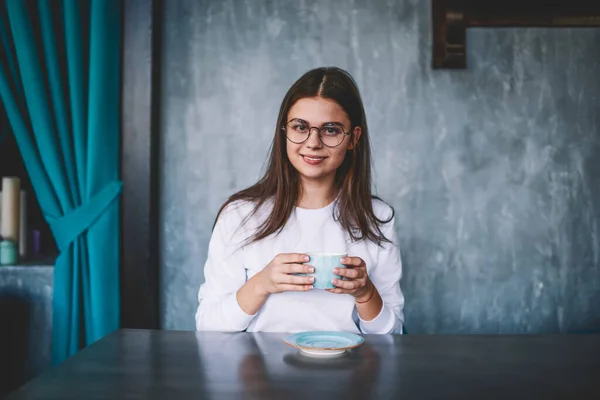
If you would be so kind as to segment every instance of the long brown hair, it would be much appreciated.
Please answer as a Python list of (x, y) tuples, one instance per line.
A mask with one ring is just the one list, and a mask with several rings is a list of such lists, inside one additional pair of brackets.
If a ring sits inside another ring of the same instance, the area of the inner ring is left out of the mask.
[[(334, 215), (338, 222), (354, 241), (368, 239), (380, 245), (384, 242), (391, 242), (382, 233), (380, 225), (391, 221), (394, 215), (393, 208), (389, 219), (381, 220), (374, 213), (372, 199), (377, 197), (371, 195), (371, 175), (370, 146), (367, 123), (363, 105), (358, 88), (350, 74), (343, 70), (335, 67), (321, 67), (309, 71), (297, 80), (287, 92), (281, 104), (276, 126), (275, 135), (270, 148), (270, 155), (267, 170), (263, 177), (254, 185), (230, 196), (220, 209), (217, 218), (226, 206), (239, 200), (254, 202), (254, 209), (245, 221), (257, 212), (270, 198), (273, 202), (273, 209), (258, 231), (248, 239), (250, 243), (263, 239), (282, 230), (296, 205), (300, 192), (298, 173), (289, 160), (286, 149), (286, 138), (283, 127), (286, 123), (289, 110), (298, 99), (310, 97), (320, 97), (336, 101), (349, 116), (353, 133), (355, 127), (360, 127), (362, 131), (359, 142), (347, 152), (343, 162), (336, 172), (335, 185), (340, 189)], [(355, 139), (352, 133), (351, 140)]]

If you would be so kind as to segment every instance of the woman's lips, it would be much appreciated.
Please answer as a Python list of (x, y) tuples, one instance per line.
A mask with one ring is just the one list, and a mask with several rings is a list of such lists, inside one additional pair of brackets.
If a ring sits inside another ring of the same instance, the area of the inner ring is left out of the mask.
[(308, 164), (311, 165), (316, 165), (321, 163), (327, 157), (320, 157), (308, 156), (302, 155), (303, 160)]

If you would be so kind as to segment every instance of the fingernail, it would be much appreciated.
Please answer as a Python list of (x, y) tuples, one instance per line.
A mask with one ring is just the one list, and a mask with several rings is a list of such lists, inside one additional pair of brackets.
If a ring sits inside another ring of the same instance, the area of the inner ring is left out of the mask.
[(344, 257), (342, 258), (341, 258), (340, 262), (343, 263), (344, 263), (348, 260)]
[(337, 284), (338, 282), (338, 280), (337, 279), (333, 279), (332, 282), (333, 284)]
[(314, 277), (310, 277), (312, 278), (309, 278), (309, 282), (312, 282), (310, 283), (314, 282), (315, 278)]
[(313, 289), (313, 285), (310, 285), (309, 288), (309, 290), (312, 290)]
[(309, 261), (310, 259), (310, 257), (308, 256), (304, 256), (303, 259), (305, 261)]
[(311, 273), (315, 272), (315, 269), (311, 267), (310, 269), (309, 267), (309, 272)]
[(335, 274), (339, 274), (340, 270), (337, 268), (335, 268), (334, 271)]

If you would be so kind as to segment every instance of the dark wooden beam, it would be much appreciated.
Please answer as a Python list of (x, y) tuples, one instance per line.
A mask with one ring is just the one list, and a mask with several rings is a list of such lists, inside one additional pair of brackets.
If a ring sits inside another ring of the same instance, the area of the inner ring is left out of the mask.
[(161, 0), (123, 0), (122, 80), (121, 105), (122, 109), (121, 176), (123, 183), (121, 227), (121, 323), (123, 328), (159, 328), (159, 311), (158, 234), (158, 166), (159, 116), (160, 18)]
[(463, 0), (433, 0), (432, 9), (433, 49), (433, 68), (466, 68), (466, 24), (464, 12), (465, 8)]
[(600, 27), (600, 2), (588, 0), (490, 0), (432, 0), (432, 15), (433, 51), (432, 64), (433, 68), (450, 68), (459, 69), (466, 68), (466, 56), (467, 52), (466, 31), (472, 27), (484, 28), (495, 27)]

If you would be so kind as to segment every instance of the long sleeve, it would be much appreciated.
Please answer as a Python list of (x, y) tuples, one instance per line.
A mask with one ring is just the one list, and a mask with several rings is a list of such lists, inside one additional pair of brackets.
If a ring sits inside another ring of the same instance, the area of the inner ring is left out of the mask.
[(208, 254), (204, 269), (205, 281), (200, 287), (198, 295), (199, 304), (195, 318), (197, 331), (223, 331), (232, 332), (245, 330), (255, 315), (249, 315), (244, 312), (237, 301), (236, 294), (238, 290), (246, 281), (246, 274), (241, 255), (241, 241), (236, 236), (241, 220), (233, 206), (229, 206), (220, 214), (209, 243)]
[(397, 236), (394, 226), (394, 219), (382, 226), (382, 232), (393, 243), (384, 243), (378, 254), (376, 265), (372, 266), (369, 271), (369, 275), (371, 280), (377, 289), (383, 301), (383, 306), (379, 315), (371, 321), (365, 321), (359, 318), (359, 326), (362, 333), (369, 334), (401, 334), (404, 318), (403, 312), (404, 302), (404, 297), (400, 285), (400, 280), (402, 276), (402, 265)]

